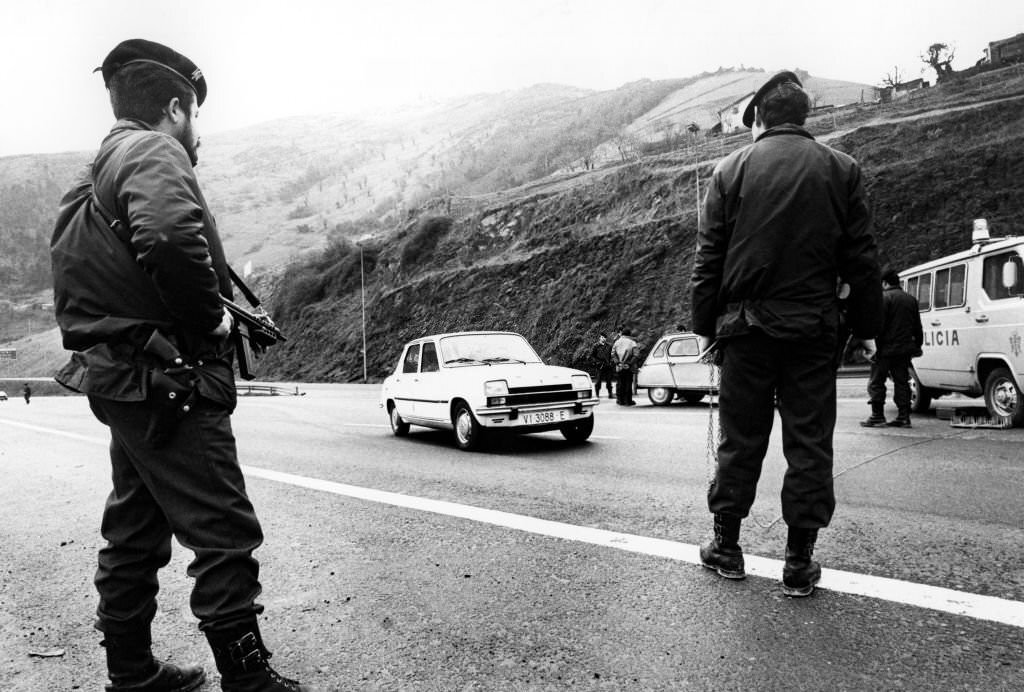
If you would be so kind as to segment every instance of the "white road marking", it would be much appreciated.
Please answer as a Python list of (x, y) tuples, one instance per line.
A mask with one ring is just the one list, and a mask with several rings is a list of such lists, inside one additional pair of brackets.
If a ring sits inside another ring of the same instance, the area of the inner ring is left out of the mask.
[[(249, 476), (362, 500), (444, 515), (570, 541), (580, 542), (700, 565), (698, 546), (678, 542), (575, 525), (467, 505), (356, 486), (250, 466), (242, 465), (244, 472)], [(847, 594), (863, 596), (1024, 628), (1024, 602), (1016, 601), (894, 579), (823, 568), (819, 588)], [(749, 575), (778, 580), (782, 570), (783, 561), (751, 555), (745, 555), (746, 570)], [(106, 446), (109, 440), (3, 419), (0, 423), (33, 431)]]
[(99, 438), (35, 425), (21, 422), (4, 419), (0, 419), (0, 423), (15, 427), (38, 432), (101, 445), (105, 446), (109, 446), (109, 438)]

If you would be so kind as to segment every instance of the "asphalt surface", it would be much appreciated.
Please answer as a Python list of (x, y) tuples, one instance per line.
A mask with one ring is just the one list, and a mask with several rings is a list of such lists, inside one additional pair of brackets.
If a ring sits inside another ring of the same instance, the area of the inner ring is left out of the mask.
[[(703, 495), (711, 462), (707, 453), (709, 406), (621, 407), (604, 399), (590, 443), (572, 447), (556, 433), (499, 440), (485, 453), (458, 453), (447, 434), (415, 428), (408, 438), (392, 438), (374, 385), (298, 385), (306, 396), (244, 397), (234, 418), (242, 464), (268, 539), (257, 554), (263, 566), (263, 630), (281, 672), (331, 689), (362, 690), (826, 690), (1024, 690), (1024, 532), (1022, 430), (956, 429), (934, 415), (915, 418), (912, 430), (859, 428), (867, 412), (862, 380), (841, 380), (835, 468), (838, 509), (832, 527), (821, 532), (816, 555), (828, 571), (814, 597), (794, 600), (782, 596), (778, 581), (785, 535), (778, 499), (784, 463), (778, 438), (772, 440), (752, 516), (744, 525), (741, 542), (757, 576), (729, 582), (694, 564), (695, 548), (711, 529)], [(0, 690), (101, 689), (106, 677), (92, 621), (96, 600), (92, 585), (100, 513), (107, 486), (106, 434), (80, 397), (41, 397), (0, 403), (0, 461), (5, 499), (0, 508)], [(161, 610), (154, 627), (158, 655), (213, 665), (188, 608), (187, 552), (179, 548), (162, 577)], [(952, 607), (921, 607), (916, 597), (942, 589)], [(864, 594), (847, 587), (860, 579)]]

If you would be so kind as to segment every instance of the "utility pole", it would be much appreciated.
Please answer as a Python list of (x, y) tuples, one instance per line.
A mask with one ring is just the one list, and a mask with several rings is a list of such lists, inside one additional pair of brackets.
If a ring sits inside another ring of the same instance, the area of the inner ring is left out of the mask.
[(362, 339), (363, 373), (363, 382), (367, 384), (367, 361), (366, 338), (365, 301), (365, 288), (364, 275), (363, 252), (363, 247), (361, 243), (359, 244), (360, 260), (361, 305)]

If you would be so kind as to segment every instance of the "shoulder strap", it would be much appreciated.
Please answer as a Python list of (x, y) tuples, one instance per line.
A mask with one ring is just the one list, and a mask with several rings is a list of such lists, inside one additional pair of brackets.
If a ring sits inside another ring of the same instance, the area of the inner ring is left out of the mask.
[(255, 308), (260, 307), (260, 301), (242, 280), (230, 265), (228, 265), (228, 270), (231, 280), (242, 293), (251, 306)]

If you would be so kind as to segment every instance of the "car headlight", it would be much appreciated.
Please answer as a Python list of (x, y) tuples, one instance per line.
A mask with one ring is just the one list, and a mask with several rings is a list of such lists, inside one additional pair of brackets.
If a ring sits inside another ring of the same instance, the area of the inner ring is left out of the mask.
[(486, 397), (508, 396), (508, 388), (507, 381), (503, 380), (493, 380), (484, 383), (484, 393)]
[(484, 383), (484, 392), (488, 407), (503, 406), (506, 404), (506, 397), (508, 394), (508, 388), (506, 380), (495, 380), (493, 381), (488, 381)]
[(586, 375), (572, 375), (571, 380), (572, 386), (574, 390), (592, 390), (592, 382), (590, 377)]

